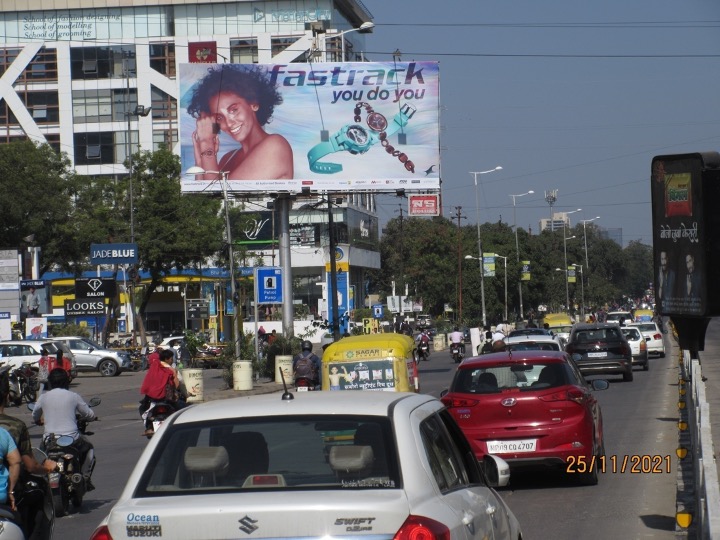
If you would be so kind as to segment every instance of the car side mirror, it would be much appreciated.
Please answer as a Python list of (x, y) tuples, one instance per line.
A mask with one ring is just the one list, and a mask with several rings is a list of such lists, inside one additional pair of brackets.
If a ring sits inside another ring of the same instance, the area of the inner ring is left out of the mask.
[(508, 485), (510, 478), (510, 469), (508, 463), (497, 455), (487, 454), (483, 457), (482, 465), (489, 487), (503, 487)]
[(95, 350), (94, 347), (89, 347), (88, 352), (88, 353), (92, 353)]
[(610, 385), (608, 381), (603, 379), (595, 379), (590, 382), (591, 388), (594, 390), (604, 390), (608, 389)]

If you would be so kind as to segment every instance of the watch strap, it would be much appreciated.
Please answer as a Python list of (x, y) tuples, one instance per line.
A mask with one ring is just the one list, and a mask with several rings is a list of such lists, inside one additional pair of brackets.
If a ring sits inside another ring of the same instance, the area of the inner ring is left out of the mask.
[(329, 140), (317, 144), (309, 150), (307, 155), (310, 169), (312, 172), (322, 174), (333, 174), (342, 171), (343, 167), (341, 164), (328, 162), (319, 162), (319, 159), (329, 154), (336, 152), (341, 149), (335, 143), (336, 135), (333, 135)]
[(401, 107), (399, 112), (394, 117), (392, 122), (388, 126), (385, 133), (389, 136), (392, 135), (407, 125), (408, 122), (416, 112), (416, 108), (412, 105), (408, 103), (404, 103)]

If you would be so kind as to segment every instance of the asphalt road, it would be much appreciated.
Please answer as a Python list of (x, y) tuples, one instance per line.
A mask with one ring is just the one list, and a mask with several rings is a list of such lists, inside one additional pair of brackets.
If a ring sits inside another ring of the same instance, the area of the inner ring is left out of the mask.
[[(603, 408), (607, 455), (614, 458), (616, 471), (611, 471), (610, 459), (598, 486), (582, 487), (562, 475), (543, 473), (512, 474), (510, 486), (500, 492), (521, 522), (527, 540), (552, 538), (558, 540), (623, 538), (628, 539), (674, 539), (675, 486), (676, 460), (674, 453), (677, 441), (677, 367), (671, 359), (676, 357), (669, 351), (665, 359), (652, 359), (650, 372), (636, 371), (634, 382), (623, 383), (619, 377), (610, 377), (611, 387), (597, 394)], [(61, 540), (87, 539), (118, 497), (129, 474), (146, 444), (137, 410), (142, 373), (124, 373), (117, 377), (104, 378), (94, 374), (81, 374), (71, 388), (86, 399), (98, 395), (104, 400), (95, 410), (101, 421), (90, 425), (98, 462), (93, 478), (97, 489), (87, 495), (81, 509), (56, 521), (55, 538)], [(422, 391), (437, 397), (448, 386), (456, 367), (445, 350), (431, 354), (431, 360), (420, 365)], [(670, 472), (630, 472), (630, 462), (642, 463), (643, 456), (661, 456), (663, 469), (667, 463), (665, 456), (669, 456)], [(218, 369), (204, 372), (206, 389), (222, 387)], [(20, 408), (10, 408), (7, 412), (18, 416), (30, 424), (30, 414), (24, 405)], [(42, 428), (31, 427), (34, 445), (38, 442)], [(619, 472), (625, 455), (629, 458), (625, 472)]]

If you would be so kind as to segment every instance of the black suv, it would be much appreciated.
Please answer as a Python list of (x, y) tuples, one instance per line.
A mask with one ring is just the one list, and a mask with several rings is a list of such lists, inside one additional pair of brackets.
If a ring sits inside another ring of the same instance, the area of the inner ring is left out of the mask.
[(573, 327), (565, 350), (572, 356), (583, 375), (608, 374), (622, 374), (624, 381), (633, 381), (631, 348), (617, 323), (577, 323)]

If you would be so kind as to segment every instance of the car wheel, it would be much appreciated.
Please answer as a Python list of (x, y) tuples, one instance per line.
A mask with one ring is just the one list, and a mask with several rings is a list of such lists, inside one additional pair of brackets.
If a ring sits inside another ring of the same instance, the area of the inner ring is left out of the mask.
[(107, 376), (115, 376), (119, 374), (119, 370), (117, 365), (114, 361), (109, 359), (104, 359), (106, 360), (102, 360), (98, 366), (98, 370), (102, 376), (106, 377)]
[(634, 381), (633, 380), (634, 376), (631, 368), (629, 371), (623, 374), (623, 381), (628, 382)]

